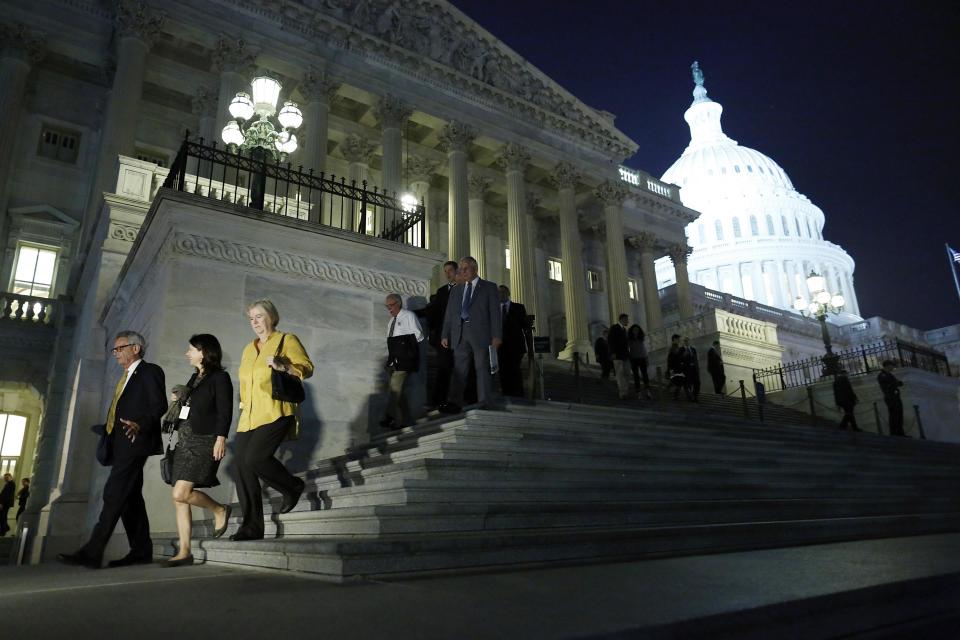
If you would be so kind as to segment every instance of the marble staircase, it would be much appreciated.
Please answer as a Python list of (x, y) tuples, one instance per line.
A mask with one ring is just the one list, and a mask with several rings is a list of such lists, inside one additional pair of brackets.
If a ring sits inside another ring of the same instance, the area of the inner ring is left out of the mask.
[[(594, 406), (552, 402), (509, 402), (500, 411), (472, 410), (457, 416), (429, 420), (379, 438), (346, 456), (325, 462), (305, 475), (309, 490), (290, 514), (278, 515), (279, 495), (268, 499), (266, 540), (241, 542), (208, 539), (212, 521), (197, 521), (193, 554), (210, 562), (309, 572), (332, 580), (494, 570), (521, 567), (706, 553), (960, 531), (960, 446), (864, 433), (853, 434), (806, 424), (763, 424), (723, 413), (642, 407)], [(157, 555), (172, 555), (174, 533), (154, 535)]]

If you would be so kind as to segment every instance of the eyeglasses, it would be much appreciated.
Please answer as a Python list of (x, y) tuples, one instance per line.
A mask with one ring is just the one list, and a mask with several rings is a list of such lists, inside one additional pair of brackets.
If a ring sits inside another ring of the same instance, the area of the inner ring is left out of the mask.
[(137, 346), (133, 344), (124, 344), (126, 345), (122, 345), (116, 346), (111, 349), (111, 353), (115, 354), (125, 348), (128, 347)]

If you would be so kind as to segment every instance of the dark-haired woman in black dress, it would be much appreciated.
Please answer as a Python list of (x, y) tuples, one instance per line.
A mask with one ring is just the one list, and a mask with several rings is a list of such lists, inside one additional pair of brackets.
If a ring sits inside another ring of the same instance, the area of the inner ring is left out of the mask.
[(218, 486), (217, 471), (226, 450), (226, 439), (232, 418), (233, 388), (229, 374), (221, 367), (222, 350), (218, 340), (210, 334), (198, 334), (190, 338), (186, 356), (197, 371), (190, 379), (180, 401), (182, 407), (178, 424), (179, 439), (174, 460), (172, 496), (175, 504), (179, 544), (179, 552), (164, 564), (169, 567), (193, 564), (193, 557), (191, 551), (192, 520), (191, 505), (211, 510), (215, 517), (215, 537), (221, 537), (226, 530), (232, 507), (217, 502), (197, 488)]

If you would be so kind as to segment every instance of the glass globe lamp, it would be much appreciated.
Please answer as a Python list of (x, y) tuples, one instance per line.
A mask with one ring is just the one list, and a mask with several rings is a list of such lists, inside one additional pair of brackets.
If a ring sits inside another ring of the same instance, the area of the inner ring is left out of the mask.
[(830, 293), (825, 290), (820, 290), (815, 294), (814, 299), (817, 303), (824, 305), (829, 303), (831, 299)]
[(238, 120), (249, 120), (254, 114), (254, 105), (250, 95), (244, 92), (239, 92), (231, 102), (228, 109), (232, 117)]
[(296, 129), (300, 127), (303, 122), (303, 115), (297, 104), (291, 101), (286, 101), (280, 110), (277, 118), (282, 127), (289, 129)]
[(400, 200), (401, 206), (404, 212), (409, 213), (413, 213), (416, 209), (418, 202), (416, 196), (411, 193), (407, 192), (402, 194)]
[(845, 298), (841, 295), (837, 294), (832, 297), (830, 302), (831, 306), (835, 308), (835, 309), (839, 309), (843, 307), (845, 303)]
[(275, 147), (280, 153), (287, 154), (292, 154), (298, 147), (297, 137), (293, 134), (285, 131), (280, 133), (275, 140)]
[(224, 142), (229, 145), (241, 145), (244, 141), (244, 136), (236, 120), (232, 120), (227, 122), (226, 126), (222, 130), (221, 136)]

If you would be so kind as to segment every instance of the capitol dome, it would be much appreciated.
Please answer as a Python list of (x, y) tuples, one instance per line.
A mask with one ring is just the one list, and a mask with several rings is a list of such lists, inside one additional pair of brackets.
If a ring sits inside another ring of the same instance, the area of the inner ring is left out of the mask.
[[(690, 128), (691, 140), (684, 152), (662, 176), (662, 181), (680, 186), (680, 198), (684, 205), (702, 213), (687, 229), (688, 241), (693, 250), (687, 264), (691, 281), (712, 289), (786, 310), (792, 310), (796, 296), (808, 297), (805, 277), (812, 271), (825, 275), (830, 291), (843, 295), (846, 301), (844, 321), (859, 317), (859, 309), (853, 286), (854, 261), (840, 246), (824, 240), (822, 233), (825, 220), (824, 213), (805, 196), (796, 190), (786, 172), (773, 160), (761, 152), (740, 145), (723, 132), (721, 122), (723, 106), (708, 97), (698, 63), (694, 63), (694, 101), (683, 115)], [(673, 268), (668, 258), (657, 262), (658, 286), (673, 284)]]

